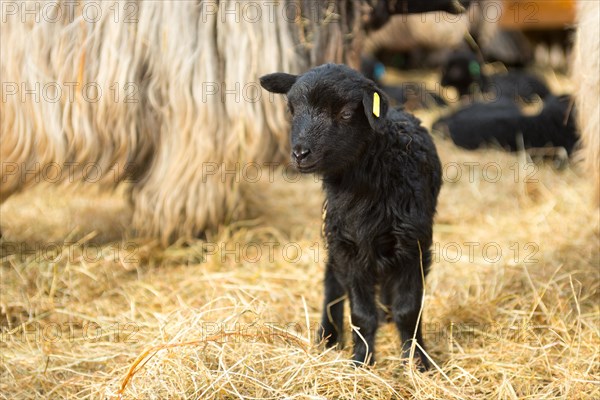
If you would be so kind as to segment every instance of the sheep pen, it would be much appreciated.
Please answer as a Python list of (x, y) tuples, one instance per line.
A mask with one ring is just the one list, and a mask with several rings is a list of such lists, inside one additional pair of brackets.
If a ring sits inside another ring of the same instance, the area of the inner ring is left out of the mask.
[[(591, 399), (600, 397), (600, 292), (598, 270), (600, 262), (598, 209), (589, 201), (594, 191), (589, 177), (573, 165), (559, 171), (546, 163), (531, 163), (526, 154), (487, 149), (475, 153), (457, 148), (446, 139), (435, 137), (443, 168), (443, 184), (434, 227), (433, 263), (425, 285), (423, 335), (433, 366), (426, 374), (400, 365), (400, 345), (394, 325), (383, 325), (376, 336), (378, 363), (370, 368), (353, 368), (351, 348), (325, 350), (314, 343), (322, 307), (321, 287), (326, 253), (320, 234), (322, 203), (321, 182), (310, 176), (295, 176), (283, 165), (263, 168), (262, 180), (246, 179), (238, 194), (251, 193), (245, 206), (268, 211), (260, 218), (239, 219), (232, 213), (230, 224), (221, 224), (200, 237), (162, 247), (154, 237), (138, 237), (131, 222), (140, 211), (128, 201), (130, 188), (121, 186), (109, 191), (84, 183), (72, 190), (63, 184), (33, 185), (9, 197), (0, 208), (2, 263), (0, 267), (0, 399), (157, 399), (297, 398), (302, 399)], [(28, 107), (59, 107), (54, 104), (25, 104), (18, 101), (1, 103), (2, 162), (6, 160), (5, 136), (12, 129), (36, 130), (45, 124), (69, 124), (79, 120), (81, 132), (106, 131), (139, 120), (112, 121), (113, 113), (147, 113), (144, 105), (109, 104), (88, 119), (73, 103), (65, 114), (21, 109)], [(148, 98), (171, 120), (149, 121), (126, 129), (172, 128), (169, 124), (206, 127), (191, 107), (194, 97), (186, 94), (183, 75), (175, 88), (148, 78), (160, 86), (146, 89), (159, 97)], [(191, 14), (167, 9), (158, 3), (149, 5), (154, 19), (164, 18), (163, 33), (140, 46), (158, 46), (154, 51), (169, 51), (159, 65), (119, 68), (106, 83), (128, 82), (129, 68), (168, 74), (166, 61), (183, 62), (172, 41), (186, 42), (177, 29)], [(7, 81), (3, 66), (34, 55), (51, 57), (32, 45), (48, 32), (28, 37), (28, 47), (13, 38), (3, 22), (0, 38), (2, 49), (2, 82)], [(288, 118), (279, 99), (263, 104), (265, 133), (287, 141)], [(81, 46), (102, 47), (85, 41), (79, 44), (65, 42), (54, 50), (77, 55), (51, 60), (77, 79), (81, 59), (86, 66), (92, 53), (82, 55)], [(248, 39), (264, 54), (270, 51), (253, 32), (241, 39), (243, 26), (235, 26), (231, 54), (241, 60)], [(570, 92), (576, 81), (547, 69), (544, 76), (555, 93)], [(305, 68), (293, 62), (296, 53), (281, 52), (290, 58), (263, 57), (264, 70)], [(420, 79), (434, 86), (434, 72), (398, 73), (390, 70), (389, 84)], [(216, 116), (246, 125), (237, 115), (249, 104), (217, 104), (213, 107), (240, 107)], [(421, 110), (416, 114), (428, 128), (439, 116), (436, 110)], [(46, 64), (28, 63), (28, 71), (14, 68), (13, 72), (46, 75)], [(303, 63), (318, 63), (311, 47), (301, 46)], [(75, 152), (76, 157), (101, 157), (106, 154), (90, 144), (86, 155)], [(263, 67), (249, 63), (239, 74), (256, 67), (257, 76), (248, 76), (248, 82), (257, 82)], [(289, 154), (276, 145), (267, 152), (283, 161)], [(98, 69), (116, 56), (107, 49)], [(111, 139), (97, 144), (111, 148), (123, 143)], [(111, 46), (130, 46), (125, 39), (113, 38)], [(164, 153), (162, 157), (181, 157), (180, 153)], [(237, 143), (251, 137), (226, 138)], [(132, 160), (117, 151), (118, 160)], [(17, 143), (25, 150), (34, 143)], [(59, 157), (54, 154), (39, 154), (35, 157)], [(194, 69), (189, 75), (210, 73)], [(83, 135), (78, 140), (101, 140)], [(331, 35), (351, 39), (339, 31)], [(280, 29), (271, 25), (254, 29)], [(196, 49), (198, 55), (212, 50)]]

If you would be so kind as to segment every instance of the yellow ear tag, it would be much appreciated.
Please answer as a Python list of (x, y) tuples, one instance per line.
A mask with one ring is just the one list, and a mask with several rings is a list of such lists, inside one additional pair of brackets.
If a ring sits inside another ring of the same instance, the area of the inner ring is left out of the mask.
[(374, 92), (373, 97), (373, 114), (377, 117), (381, 116), (380, 115), (380, 98), (378, 93), (376, 92)]

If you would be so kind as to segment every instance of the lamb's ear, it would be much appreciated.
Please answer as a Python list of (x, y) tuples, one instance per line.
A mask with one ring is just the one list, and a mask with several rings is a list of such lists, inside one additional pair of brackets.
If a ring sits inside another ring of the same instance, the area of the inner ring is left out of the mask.
[(270, 92), (282, 94), (286, 94), (297, 80), (298, 76), (290, 74), (284, 73), (279, 72), (266, 75), (260, 77), (260, 82), (261, 86)]
[(388, 109), (388, 98), (377, 88), (369, 87), (364, 89), (363, 96), (363, 101), (364, 111), (370, 125), (373, 129), (377, 131), (383, 128)]

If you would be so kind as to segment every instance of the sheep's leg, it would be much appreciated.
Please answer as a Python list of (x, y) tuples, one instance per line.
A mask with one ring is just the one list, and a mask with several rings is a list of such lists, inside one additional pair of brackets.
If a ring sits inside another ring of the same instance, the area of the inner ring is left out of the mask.
[(366, 363), (370, 365), (374, 364), (374, 353), (375, 335), (378, 324), (378, 315), (375, 300), (375, 290), (374, 285), (370, 284), (365, 280), (361, 280), (352, 284), (349, 289), (351, 312), (351, 320), (353, 327), (354, 354), (353, 358), (356, 364), (361, 364)]
[(332, 262), (327, 263), (324, 282), (325, 290), (325, 294), (323, 310), (322, 321), (317, 338), (324, 339), (327, 347), (332, 347), (338, 343), (343, 344), (343, 325), (344, 303), (345, 289), (334, 274)]
[(425, 370), (429, 368), (429, 363), (426, 357), (421, 350), (425, 348), (423, 342), (419, 317), (423, 292), (421, 280), (417, 278), (412, 281), (405, 279), (397, 279), (393, 294), (394, 298), (392, 304), (392, 317), (399, 331), (402, 344), (402, 355), (405, 359), (410, 357), (412, 343), (414, 338), (419, 345), (415, 345), (414, 355), (416, 360), (420, 359), (421, 363), (418, 369)]

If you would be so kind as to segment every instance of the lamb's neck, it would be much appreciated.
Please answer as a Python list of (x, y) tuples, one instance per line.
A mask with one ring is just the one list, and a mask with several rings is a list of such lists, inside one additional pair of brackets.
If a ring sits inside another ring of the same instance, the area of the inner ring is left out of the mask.
[(358, 197), (363, 197), (376, 198), (385, 194), (388, 171), (386, 165), (393, 161), (388, 159), (385, 149), (389, 144), (387, 138), (380, 137), (366, 148), (362, 156), (358, 159), (356, 163), (341, 171), (335, 174), (331, 174), (323, 176), (324, 187), (326, 193), (349, 192)]

